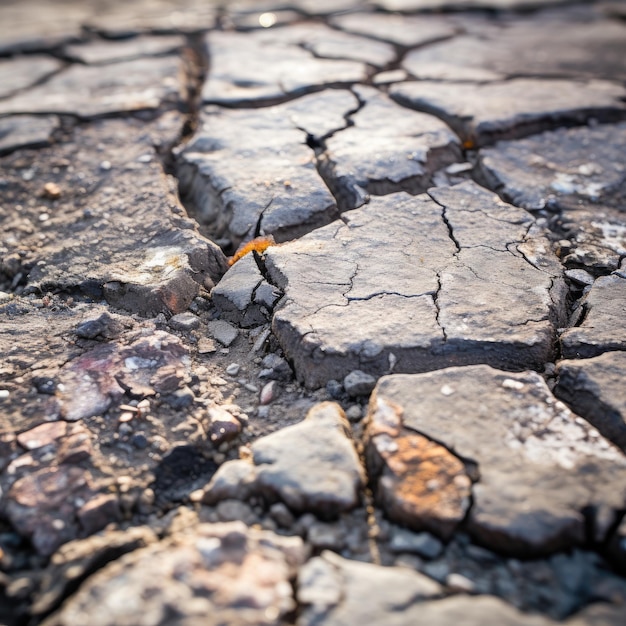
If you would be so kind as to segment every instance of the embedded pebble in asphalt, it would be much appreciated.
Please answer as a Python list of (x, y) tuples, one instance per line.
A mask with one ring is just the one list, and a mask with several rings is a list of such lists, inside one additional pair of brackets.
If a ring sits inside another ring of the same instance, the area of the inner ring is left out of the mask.
[(147, 0), (107, 2), (106, 10), (80, 0), (22, 0), (0, 5), (0, 623), (7, 626), (259, 624), (456, 624), (540, 626), (622, 626), (626, 621), (626, 335), (626, 164), (626, 24), (622, 3), (567, 0)]

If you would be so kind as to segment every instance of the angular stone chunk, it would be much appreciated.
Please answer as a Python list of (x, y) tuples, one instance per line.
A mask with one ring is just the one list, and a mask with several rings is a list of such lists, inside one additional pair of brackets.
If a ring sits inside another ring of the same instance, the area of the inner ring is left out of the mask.
[(55, 116), (51, 116), (39, 117), (23, 115), (19, 115), (4, 118), (0, 118), (0, 154), (25, 147), (41, 147), (49, 144), (52, 132), (57, 129), (59, 125), (59, 119)]
[(290, 95), (300, 94), (327, 85), (356, 83), (366, 81), (368, 73), (367, 66), (361, 62), (348, 60), (334, 60), (316, 57), (301, 47), (302, 30), (296, 30), (297, 40), (292, 40), (290, 26), (264, 31), (246, 33), (224, 32), (213, 32), (207, 35), (207, 43), (212, 62), (212, 70), (203, 88), (202, 95), (204, 102), (234, 105), (259, 101), (275, 101)]
[(408, 47), (419, 46), (454, 36), (458, 29), (453, 23), (437, 16), (407, 16), (394, 14), (374, 13), (350, 13), (335, 17), (330, 20), (332, 24), (345, 31), (390, 42), (397, 45)]
[(337, 404), (328, 402), (313, 406), (303, 422), (290, 426), (256, 441), (252, 446), (253, 459), (256, 469), (258, 490), (271, 499), (280, 499), (294, 512), (310, 511), (325, 517), (336, 517), (339, 513), (352, 509), (359, 503), (364, 477), (357, 452), (349, 437), (350, 426), (342, 410)]
[(460, 135), (468, 147), (487, 145), (495, 140), (518, 138), (567, 124), (584, 123), (592, 117), (604, 121), (613, 121), (626, 115), (626, 107), (623, 102), (626, 92), (622, 86), (605, 81), (591, 80), (584, 82), (560, 79), (547, 80), (543, 79), (518, 78), (502, 82), (495, 82), (482, 84), (424, 81), (397, 84), (390, 87), (390, 95), (404, 105), (438, 116)]
[(319, 624), (337, 625), (360, 624), (408, 624), (412, 618), (412, 608), (418, 609), (423, 601), (443, 596), (443, 589), (438, 583), (420, 573), (397, 567), (388, 567), (349, 560), (329, 551), (324, 551), (321, 556), (309, 560), (299, 571), (297, 593), (298, 601), (305, 607), (298, 622), (300, 626)]
[(374, 480), (376, 497), (389, 517), (416, 530), (427, 530), (445, 539), (449, 539), (463, 520), (470, 505), (471, 481), (462, 462), (442, 446), (420, 435), (402, 427), (402, 409), (388, 402), (378, 401), (370, 411), (370, 421), (367, 428), (367, 455), (370, 480)]
[(461, 159), (459, 140), (447, 126), (435, 117), (408, 110), (398, 105), (377, 90), (369, 87), (357, 86), (353, 90), (363, 104), (359, 110), (349, 116), (351, 125), (330, 137), (326, 142), (326, 150), (321, 158), (321, 170), (339, 201), (340, 209), (351, 209), (361, 205), (367, 193), (381, 195), (404, 190), (414, 194), (425, 191), (432, 183), (432, 176), (435, 171)]
[(364, 483), (364, 475), (357, 452), (350, 438), (350, 426), (340, 406), (330, 401), (313, 406), (308, 413), (305, 420), (259, 439), (252, 446), (252, 462), (237, 459), (223, 464), (204, 489), (204, 502), (214, 504), (225, 499), (245, 500), (254, 495), (261, 496), (267, 501), (281, 501), (296, 513), (311, 512), (323, 518), (336, 518), (338, 514), (354, 508), (360, 502), (360, 491)]
[(500, 142), (493, 147), (482, 149), (479, 156), (482, 172), (490, 186), (516, 205), (532, 210), (544, 209), (560, 211), (560, 228), (571, 241), (571, 250), (563, 250), (563, 261), (576, 267), (582, 264), (599, 269), (617, 269), (620, 260), (626, 253), (626, 214), (622, 211), (626, 197), (626, 172), (623, 161), (624, 146), (626, 142), (626, 123), (620, 123), (551, 131), (518, 141)]
[(89, 65), (111, 63), (143, 57), (161, 56), (167, 54), (171, 54), (181, 49), (185, 44), (185, 39), (177, 34), (168, 36), (156, 37), (141, 36), (129, 39), (114, 41), (93, 41), (83, 44), (68, 45), (64, 49), (66, 55)]
[(96, 67), (73, 65), (59, 73), (43, 84), (0, 101), (0, 114), (15, 113), (58, 113), (71, 114), (86, 118), (114, 113), (135, 111), (147, 109), (154, 110), (164, 106), (171, 107), (185, 99), (185, 85), (180, 82), (181, 64), (177, 56), (137, 59)]
[(93, 626), (116, 626), (123, 624), (150, 626), (171, 624), (173, 614), (178, 624), (218, 623), (229, 624), (242, 623), (266, 626), (282, 623), (295, 606), (291, 582), (307, 555), (300, 537), (281, 537), (270, 532), (248, 529), (241, 521), (223, 524), (204, 524), (195, 528), (193, 533), (175, 535), (170, 539), (137, 550), (109, 564), (88, 579), (72, 597), (47, 622), (48, 626), (74, 626), (83, 623), (87, 614)]
[[(173, 112), (149, 124), (136, 120), (107, 120), (76, 129), (73, 142), (59, 144), (34, 152), (15, 153), (1, 160), (7, 187), (3, 193), (7, 209), (4, 227), (11, 237), (3, 237), (3, 257), (18, 249), (28, 251), (21, 259), (22, 269), (18, 271), (27, 277), (26, 291), (76, 289), (92, 297), (102, 298), (119, 307), (148, 316), (163, 313), (179, 313), (185, 310), (207, 279), (215, 283), (227, 268), (225, 256), (217, 246), (199, 235), (190, 221), (185, 219), (172, 181), (165, 176), (154, 146), (166, 144), (179, 132), (183, 120)], [(34, 207), (28, 204), (29, 198), (41, 196), (41, 188), (46, 181), (54, 181), (61, 191), (59, 199), (45, 201), (40, 198)], [(41, 214), (45, 218), (45, 240), (31, 226), (42, 223)], [(7, 210), (15, 204), (26, 206), (21, 212)], [(31, 229), (20, 227), (20, 220), (29, 220)], [(27, 167), (34, 176), (25, 178), (21, 175)]]
[(564, 330), (560, 336), (563, 358), (589, 358), (611, 350), (626, 350), (626, 327), (624, 323), (624, 312), (626, 308), (626, 279), (618, 274), (597, 278), (589, 292), (582, 302), (582, 322), (579, 321), (577, 326)]
[[(373, 199), (366, 207), (344, 214), (345, 223), (334, 223), (287, 245), (268, 249), (265, 261), (270, 280), (286, 293), (273, 318), (273, 329), (288, 357), (294, 361), (297, 376), (309, 387), (321, 387), (330, 379), (341, 380), (355, 368), (376, 376), (392, 371), (419, 372), (455, 364), (484, 362), (513, 369), (526, 366), (540, 367), (550, 355), (555, 328), (560, 320), (564, 291), (560, 268), (542, 234), (528, 234), (533, 222), (529, 214), (502, 202), (499, 198), (469, 182), (455, 187), (433, 189), (432, 197), (395, 194)], [(543, 260), (526, 260), (521, 251), (526, 245), (543, 251)]]
[(626, 55), (626, 26), (614, 20), (601, 20), (590, 18), (584, 21), (569, 20), (561, 14), (544, 14), (539, 17), (525, 18), (507, 22), (505, 26), (499, 25), (484, 26), (479, 36), (475, 34), (460, 35), (452, 40), (427, 46), (409, 53), (403, 61), (403, 66), (408, 72), (421, 79), (442, 80), (495, 80), (523, 75), (540, 77), (624, 80), (626, 76), (623, 59)]
[(578, 418), (552, 396), (543, 379), (534, 372), (508, 373), (481, 366), (454, 368), (418, 375), (392, 375), (380, 380), (370, 403), (371, 424), (385, 424), (399, 418), (404, 428), (440, 443), (472, 467), (477, 481), (473, 487), (473, 501), (467, 524), (475, 539), (489, 548), (508, 553), (528, 556), (561, 550), (585, 542), (586, 524), (591, 524), (597, 542), (606, 539), (607, 526), (602, 523), (613, 518), (624, 506), (625, 494), (623, 488), (626, 472), (626, 457), (583, 420)]
[(252, 254), (248, 254), (231, 267), (211, 293), (212, 300), (220, 313), (222, 318), (245, 327), (257, 326), (268, 321), (272, 308), (280, 296), (280, 292), (266, 281), (260, 271)]
[(359, 105), (351, 91), (334, 90), (310, 95), (289, 103), (266, 108), (234, 111), (208, 108), (202, 114), (202, 128), (185, 148), (178, 161), (178, 175), (184, 195), (195, 205), (196, 220), (204, 224), (214, 238), (228, 237), (235, 247), (244, 239), (250, 239), (260, 232), (273, 235), (278, 242), (293, 238), (329, 222), (338, 215), (335, 200), (317, 171), (314, 152), (306, 146), (307, 133), (318, 138), (346, 125), (345, 115)]
[(626, 373), (626, 352), (607, 352), (597, 357), (583, 360), (563, 360), (557, 365), (558, 379), (555, 394), (570, 406), (574, 411), (588, 420), (606, 437), (626, 452), (626, 391), (623, 384)]
[(13, 93), (23, 90), (38, 82), (42, 81), (45, 77), (57, 72), (65, 65), (57, 59), (51, 57), (39, 55), (0, 61), (0, 98), (5, 98)]

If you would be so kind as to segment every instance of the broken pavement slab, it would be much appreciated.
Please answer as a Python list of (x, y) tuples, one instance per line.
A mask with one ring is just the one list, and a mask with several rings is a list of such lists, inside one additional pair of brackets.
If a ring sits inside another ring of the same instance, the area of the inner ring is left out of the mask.
[(376, 89), (364, 86), (357, 86), (352, 89), (362, 104), (357, 111), (348, 115), (349, 124), (347, 128), (335, 133), (324, 142), (325, 149), (320, 157), (320, 170), (339, 202), (340, 211), (361, 206), (368, 194), (383, 195), (399, 191), (406, 191), (412, 194), (423, 192), (431, 186), (434, 172), (453, 163), (462, 160), (459, 139), (445, 124), (433, 116), (408, 110), (400, 106)]
[(573, 326), (563, 329), (560, 336), (560, 340), (563, 358), (571, 359), (593, 357), (612, 350), (626, 350), (626, 330), (624, 324), (624, 312), (626, 305), (626, 278), (619, 273), (615, 273), (608, 276), (602, 276), (595, 281), (587, 294), (579, 303), (578, 309), (574, 313)]
[(499, 22), (485, 20), (478, 33), (461, 34), (453, 39), (421, 47), (408, 53), (402, 63), (403, 68), (418, 79), (429, 80), (489, 81), (518, 77), (589, 79), (604, 79), (622, 82), (626, 76), (622, 60), (626, 53), (626, 25), (616, 20), (600, 19), (590, 11), (584, 19), (575, 15), (564, 23), (563, 15), (546, 12), (539, 17), (513, 18)]
[(623, 147), (626, 143), (626, 123), (620, 123), (555, 130), (517, 141), (505, 141), (479, 151), (479, 162), (482, 174), (489, 186), (511, 202), (532, 211), (545, 210), (558, 213), (556, 226), (571, 243), (569, 249), (562, 249), (563, 262), (569, 266), (577, 267), (584, 265), (595, 271), (615, 270), (626, 253), (626, 219), (622, 209), (626, 196), (626, 170), (622, 159)]
[(307, 134), (320, 138), (346, 126), (345, 115), (359, 107), (356, 97), (349, 90), (329, 90), (280, 105), (255, 109), (230, 110), (211, 107), (203, 109), (200, 117), (202, 126), (178, 157), (177, 170), (183, 197), (195, 207), (194, 213), (197, 220), (213, 238), (228, 238), (235, 249), (242, 240), (253, 238), (260, 233), (273, 235), (277, 242), (288, 240), (328, 223), (338, 216), (335, 200), (317, 170), (314, 151), (306, 146)]
[(561, 360), (557, 366), (558, 379), (554, 394), (565, 402), (578, 414), (584, 417), (591, 423), (606, 437), (626, 452), (626, 394), (622, 383), (626, 374), (626, 352), (612, 351), (593, 358), (576, 360)]
[[(286, 293), (274, 313), (273, 330), (287, 356), (293, 361), (297, 377), (311, 388), (324, 386), (329, 379), (342, 380), (350, 371), (359, 369), (376, 376), (389, 372), (420, 372), (456, 364), (485, 363), (510, 368), (541, 367), (550, 357), (557, 327), (564, 313), (565, 290), (558, 264), (542, 234), (528, 234), (535, 220), (526, 212), (506, 204), (494, 195), (469, 182), (452, 188), (437, 188), (428, 195), (413, 197), (403, 193), (374, 198), (365, 207), (344, 214), (345, 222), (335, 222), (292, 243), (267, 249), (265, 264), (270, 281)], [(533, 247), (542, 252), (539, 260), (522, 254)]]
[(252, 461), (236, 460), (224, 464), (205, 488), (205, 501), (213, 503), (223, 499), (233, 498), (246, 499), (253, 494), (261, 495), (269, 502), (278, 500), (283, 502), (294, 512), (311, 512), (323, 518), (335, 518), (338, 514), (355, 508), (360, 501), (364, 475), (354, 444), (350, 438), (350, 427), (343, 411), (336, 403), (327, 402), (313, 406), (303, 421), (257, 440), (251, 445)]
[(446, 122), (462, 139), (467, 147), (480, 147), (498, 140), (518, 138), (565, 125), (584, 124), (591, 118), (606, 122), (616, 121), (626, 117), (626, 108), (624, 101), (626, 91), (620, 84), (598, 80), (578, 81), (562, 79), (546, 79), (517, 78), (504, 81), (480, 83), (420, 81), (395, 84), (390, 87), (390, 95), (401, 104), (436, 116)]
[[(207, 48), (214, 68), (202, 90), (203, 102), (234, 106), (261, 102), (274, 103), (290, 96), (300, 95), (327, 86), (347, 85), (366, 81), (369, 73), (367, 65), (359, 61), (319, 58), (301, 46), (307, 40), (301, 29), (291, 30), (288, 26), (272, 29), (268, 32), (256, 31), (245, 33), (212, 31), (206, 38)], [(328, 29), (328, 33), (336, 39), (342, 34)]]
[(18, 115), (0, 118), (0, 155), (22, 148), (34, 148), (49, 145), (53, 132), (59, 128), (59, 119), (55, 116), (41, 116)]
[(462, 368), (450, 368), (420, 375), (392, 375), (380, 380), (370, 402), (368, 431), (375, 438), (378, 433), (389, 432), (388, 449), (393, 449), (394, 431), (400, 426), (438, 443), (465, 462), (473, 475), (472, 502), (466, 524), (473, 537), (486, 547), (509, 554), (540, 555), (582, 544), (591, 538), (586, 536), (588, 524), (593, 530), (593, 540), (603, 542), (625, 504), (626, 457), (585, 421), (575, 415), (553, 397), (542, 378), (534, 372), (510, 373), (481, 365)]
[(44, 622), (48, 626), (76, 626), (87, 618), (95, 626), (115, 626), (131, 623), (136, 626), (150, 626), (167, 623), (175, 610), (180, 624), (206, 622), (208, 615), (214, 623), (242, 623), (268, 626), (281, 623), (296, 606), (292, 584), (299, 566), (305, 561), (307, 550), (299, 537), (282, 537), (267, 531), (249, 529), (241, 522), (219, 524), (201, 524), (188, 533), (181, 533), (161, 542), (136, 550), (109, 564), (88, 579), (61, 608)]

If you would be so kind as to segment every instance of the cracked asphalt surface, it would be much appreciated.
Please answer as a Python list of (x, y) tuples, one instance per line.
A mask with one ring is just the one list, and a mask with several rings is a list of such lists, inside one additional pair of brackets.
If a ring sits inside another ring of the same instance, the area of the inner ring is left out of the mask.
[(8, 626), (259, 624), (622, 625), (626, 619), (626, 240), (626, 11), (622, 2), (549, 0), (195, 0), (81, 1), (12, 0), (0, 6), (0, 624)]

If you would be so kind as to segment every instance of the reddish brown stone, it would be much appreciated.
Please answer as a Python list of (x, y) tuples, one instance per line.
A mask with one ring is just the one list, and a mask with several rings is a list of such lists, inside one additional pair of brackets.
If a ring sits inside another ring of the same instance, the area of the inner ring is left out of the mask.
[(371, 473), (378, 475), (376, 486), (377, 497), (390, 518), (417, 530), (425, 529), (447, 540), (465, 516), (470, 504), (471, 481), (466, 472), (463, 462), (442, 446), (423, 436), (402, 427), (400, 408), (379, 399), (368, 428), (369, 440), (368, 449)]

